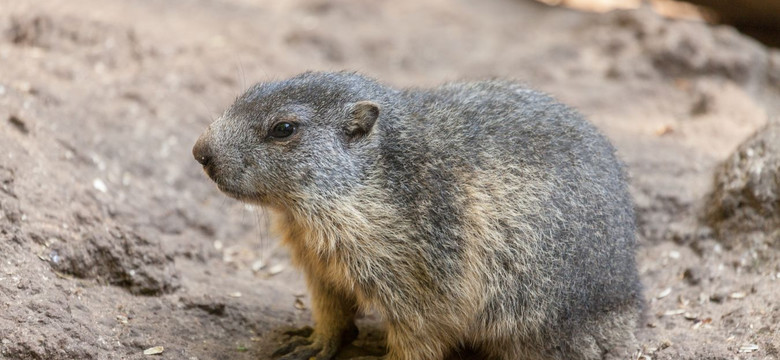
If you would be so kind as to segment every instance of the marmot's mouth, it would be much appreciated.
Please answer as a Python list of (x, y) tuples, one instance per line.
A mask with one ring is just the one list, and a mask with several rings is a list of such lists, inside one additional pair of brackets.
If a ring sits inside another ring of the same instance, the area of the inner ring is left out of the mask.
[(222, 177), (222, 173), (217, 171), (217, 168), (212, 164), (207, 165), (203, 165), (203, 169), (207, 176), (216, 184), (218, 189), (225, 194), (230, 197), (242, 200), (241, 198), (245, 196), (244, 192), (233, 186), (226, 184)]
[(218, 183), (217, 184), (217, 188), (222, 192), (228, 196), (240, 200), (247, 196), (244, 192), (230, 186)]
[(225, 185), (217, 184), (218, 189), (225, 194), (230, 197), (243, 202), (248, 203), (259, 205), (263, 205), (264, 204), (262, 196), (256, 193), (250, 193)]

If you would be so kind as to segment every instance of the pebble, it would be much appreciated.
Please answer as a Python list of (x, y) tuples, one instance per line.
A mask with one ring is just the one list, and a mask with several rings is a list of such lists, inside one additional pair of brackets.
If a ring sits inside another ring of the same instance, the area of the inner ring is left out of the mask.
[(160, 354), (164, 351), (164, 347), (162, 346), (156, 346), (144, 350), (143, 353), (145, 355), (155, 355)]
[(101, 179), (97, 178), (93, 180), (93, 187), (97, 190), (104, 193), (107, 193), (108, 190), (106, 185)]
[(670, 287), (668, 288), (667, 288), (660, 293), (658, 294), (656, 298), (659, 299), (663, 298), (671, 294), (672, 290), (672, 288)]
[(269, 274), (272, 275), (276, 275), (280, 273), (284, 270), (284, 265), (278, 264), (276, 265), (275, 265), (269, 269)]
[(253, 272), (258, 272), (263, 269), (266, 265), (262, 260), (258, 259), (251, 264), (251, 268)]

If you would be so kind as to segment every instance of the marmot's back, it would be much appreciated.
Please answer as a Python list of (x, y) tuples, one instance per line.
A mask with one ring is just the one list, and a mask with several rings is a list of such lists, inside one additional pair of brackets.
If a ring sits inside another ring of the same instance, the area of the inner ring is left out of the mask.
[[(404, 93), (413, 111), (393, 132), (390, 149), (400, 147), (407, 150), (386, 157), (403, 166), (389, 166), (388, 177), (404, 185), (392, 190), (406, 198), (400, 206), (409, 209), (407, 216), (436, 224), (449, 223), (445, 232), (430, 231), (425, 238), (433, 242), (434, 259), (451, 259), (454, 249), (463, 247), (464, 235), (481, 227), (482, 240), (490, 243), (480, 256), (478, 267), (482, 267), (489, 297), (481, 321), (501, 319), (504, 324), (528, 328), (521, 322), (538, 323), (538, 327), (530, 326), (530, 334), (541, 330), (556, 338), (567, 329), (591, 327), (594, 317), (621, 306), (632, 318), (641, 304), (641, 288), (636, 271), (634, 214), (624, 172), (611, 144), (589, 123), (574, 111), (543, 94), (512, 83), (494, 81), (450, 84), (431, 90), (410, 90)], [(431, 263), (431, 269), (448, 269), (445, 261)], [(617, 326), (614, 331), (626, 332), (625, 326)]]

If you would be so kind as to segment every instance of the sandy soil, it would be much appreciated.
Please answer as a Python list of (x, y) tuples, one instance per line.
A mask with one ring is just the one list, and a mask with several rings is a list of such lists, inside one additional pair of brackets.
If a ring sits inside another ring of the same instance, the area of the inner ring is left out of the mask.
[[(355, 69), (399, 86), (436, 84), (446, 80), (497, 77), (519, 79), (580, 109), (612, 139), (630, 168), (640, 227), (640, 267), (648, 305), (647, 318), (637, 332), (641, 343), (634, 358), (671, 359), (780, 359), (780, 232), (759, 231), (723, 239), (700, 219), (714, 183), (714, 170), (749, 136), (776, 117), (780, 101), (780, 54), (726, 28), (660, 18), (647, 10), (591, 15), (516, 0), (380, 1), (370, 5), (361, 1), (139, 0), (0, 0), (0, 359), (143, 359), (143, 349), (163, 345), (162, 359), (267, 359), (280, 339), (279, 328), (310, 324), (308, 301), (300, 274), (289, 266), (287, 254), (267, 232), (262, 210), (249, 208), (219, 194), (191, 157), (190, 149), (198, 134), (246, 87), (256, 81), (283, 78), (305, 70)], [(341, 356), (381, 352), (381, 327), (371, 315), (360, 321), (364, 335)]]

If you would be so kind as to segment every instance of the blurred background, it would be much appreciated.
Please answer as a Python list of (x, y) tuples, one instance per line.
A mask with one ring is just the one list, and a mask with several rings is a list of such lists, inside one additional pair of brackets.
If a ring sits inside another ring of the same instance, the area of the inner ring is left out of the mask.
[(546, 4), (554, 6), (563, 6), (584, 11), (603, 12), (619, 9), (635, 9), (649, 4), (654, 11), (664, 16), (681, 19), (702, 20), (715, 24), (728, 24), (732, 25), (744, 33), (754, 37), (760, 41), (775, 47), (780, 44), (780, 2), (769, 0), (689, 0), (685, 1), (665, 0), (651, 0), (647, 1), (637, 0), (538, 0)]
[[(639, 265), (648, 306), (631, 359), (780, 359), (780, 158), (780, 50), (780, 2), (773, 0), (542, 0), (286, 0), (0, 0), (0, 359), (142, 359), (147, 349), (160, 359), (268, 359), (282, 337), (279, 328), (312, 324), (305, 284), (270, 231), (265, 211), (232, 201), (217, 191), (189, 152), (198, 135), (241, 93), (255, 82), (282, 79), (307, 70), (357, 70), (393, 86), (433, 86), (447, 81), (494, 78), (512, 79), (549, 93), (583, 113), (612, 140), (629, 169), (639, 228)], [(382, 325), (371, 313), (360, 319), (361, 337), (338, 358), (383, 352)]]

